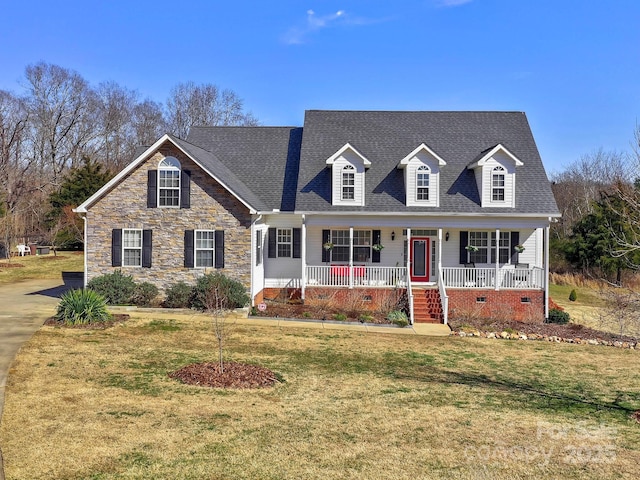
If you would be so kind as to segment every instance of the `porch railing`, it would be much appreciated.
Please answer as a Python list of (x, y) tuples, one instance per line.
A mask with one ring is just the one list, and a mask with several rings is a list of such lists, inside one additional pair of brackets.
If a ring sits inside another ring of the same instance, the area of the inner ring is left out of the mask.
[(402, 267), (387, 267), (337, 265), (329, 265), (325, 266), (306, 266), (306, 285), (309, 287), (317, 286), (328, 287), (406, 287), (406, 268)]
[(498, 271), (494, 268), (443, 267), (443, 282), (446, 287), (455, 288), (469, 288), (524, 289), (542, 289), (544, 285), (543, 281), (544, 273), (543, 269), (537, 267), (527, 268), (516, 268), (502, 267)]

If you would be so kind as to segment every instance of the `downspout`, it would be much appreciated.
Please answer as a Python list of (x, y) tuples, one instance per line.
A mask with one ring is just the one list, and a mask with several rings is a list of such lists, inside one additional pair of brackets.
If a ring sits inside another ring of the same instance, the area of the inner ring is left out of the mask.
[(545, 319), (549, 319), (549, 259), (550, 251), (549, 247), (550, 233), (550, 227), (549, 225), (545, 227), (545, 237), (544, 241), (545, 257), (544, 261), (545, 265), (545, 278), (543, 283), (544, 285), (544, 309)]
[(409, 305), (409, 320), (411, 325), (415, 324), (414, 323), (414, 306), (412, 289), (411, 284), (411, 272), (410, 268), (411, 262), (411, 228), (407, 228), (407, 250), (406, 271), (406, 275), (407, 293)]
[(306, 269), (307, 264), (306, 263), (306, 216), (304, 213), (302, 216), (301, 245), (302, 269), (302, 275), (301, 298), (304, 303), (307, 280)]
[[(262, 219), (262, 215), (260, 214), (254, 218), (251, 224), (250, 230), (251, 240), (250, 239), (251, 250), (250, 259), (251, 257), (250, 280), (250, 287), (251, 307), (255, 306), (255, 286), (254, 282), (255, 278), (255, 272), (257, 260), (256, 256), (257, 246), (255, 243), (256, 239), (255, 230), (255, 224)], [(264, 254), (263, 259), (261, 266), (264, 270)], [(260, 251), (263, 253), (261, 247)]]
[(87, 258), (88, 260), (87, 251), (87, 224), (88, 226), (86, 214), (81, 216), (83, 220), (83, 238), (84, 242), (83, 255), (84, 263), (83, 288), (86, 288), (88, 283), (88, 265)]
[[(495, 236), (496, 240), (495, 249), (495, 260), (496, 258), (495, 267), (495, 289), (496, 291), (500, 290), (500, 258), (499, 254), (500, 234), (500, 230), (496, 228)], [(491, 249), (489, 247), (489, 252)]]

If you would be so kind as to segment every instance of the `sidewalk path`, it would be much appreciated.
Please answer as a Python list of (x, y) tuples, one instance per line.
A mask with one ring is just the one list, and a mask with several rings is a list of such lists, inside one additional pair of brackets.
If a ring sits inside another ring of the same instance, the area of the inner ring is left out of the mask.
[[(64, 285), (61, 280), (31, 280), (17, 283), (0, 285), (0, 420), (1, 422), (7, 376), (11, 365), (19, 349), (42, 325), (45, 319), (53, 315), (61, 294), (72, 287), (78, 287), (78, 285)], [(4, 479), (2, 464), (2, 453), (0, 444), (0, 480)]]

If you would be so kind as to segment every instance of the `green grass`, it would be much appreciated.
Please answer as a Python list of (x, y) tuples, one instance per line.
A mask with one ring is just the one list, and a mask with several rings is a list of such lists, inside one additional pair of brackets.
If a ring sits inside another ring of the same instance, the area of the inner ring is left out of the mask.
[[(5, 259), (0, 260), (0, 284), (6, 284), (29, 279), (60, 279), (63, 271), (80, 272), (84, 271), (84, 258), (82, 252), (58, 252), (57, 257), (52, 254), (39, 256), (12, 257), (9, 261)], [(6, 268), (1, 265), (9, 264), (21, 264), (22, 267)]]
[[(284, 381), (272, 388), (259, 390), (217, 390), (183, 385), (168, 378), (167, 373), (190, 363), (215, 360), (216, 352), (210, 321), (204, 318), (162, 320), (139, 317), (110, 330), (82, 332), (45, 327), (20, 351), (10, 378), (0, 437), (9, 478), (109, 479), (130, 478), (239, 479), (336, 478), (550, 478), (635, 478), (640, 450), (640, 426), (629, 415), (640, 408), (640, 385), (635, 380), (640, 362), (640, 352), (604, 347), (475, 339), (363, 334), (358, 332), (237, 326), (226, 351), (229, 360), (260, 364), (273, 370)], [(584, 455), (572, 464), (568, 448), (578, 444), (589, 453), (612, 447), (616, 456), (605, 463)], [(523, 457), (517, 452), (550, 451), (549, 459)]]
[(578, 305), (596, 307), (602, 307), (606, 306), (604, 299), (594, 290), (587, 287), (577, 287), (569, 285), (564, 285), (550, 284), (549, 290), (551, 298), (557, 302), (562, 303), (568, 302), (571, 291), (575, 289), (577, 294), (577, 299), (574, 303)]

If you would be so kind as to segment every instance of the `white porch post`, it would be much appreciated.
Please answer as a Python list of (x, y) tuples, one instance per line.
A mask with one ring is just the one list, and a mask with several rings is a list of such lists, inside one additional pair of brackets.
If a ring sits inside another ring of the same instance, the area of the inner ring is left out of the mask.
[(306, 259), (306, 215), (302, 215), (301, 238), (301, 256), (302, 274), (301, 278), (302, 282), (301, 287), (301, 298), (304, 302), (305, 297), (305, 293), (307, 280), (307, 273), (306, 268), (307, 264)]
[(442, 232), (442, 228), (438, 228), (438, 256), (437, 267), (438, 269), (436, 277), (436, 282), (439, 283), (440, 275), (441, 277), (442, 267), (442, 239), (443, 237)]
[(354, 230), (352, 225), (349, 228), (349, 288), (352, 289), (353, 287), (353, 234)]
[[(496, 260), (495, 265), (495, 291), (500, 290), (500, 286), (501, 280), (499, 275), (500, 271), (499, 256), (500, 230), (496, 228), (495, 236), (496, 240), (495, 251), (495, 256)], [(489, 247), (489, 251), (491, 250)]]
[(545, 318), (549, 318), (549, 259), (550, 253), (549, 249), (550, 229), (550, 225), (547, 225), (544, 230), (545, 233), (544, 238), (544, 265), (545, 277), (543, 281), (544, 289), (544, 294), (543, 296), (545, 305), (544, 306)]
[(410, 276), (411, 254), (411, 228), (407, 228), (407, 253), (406, 266), (407, 271), (406, 273), (408, 278)]

